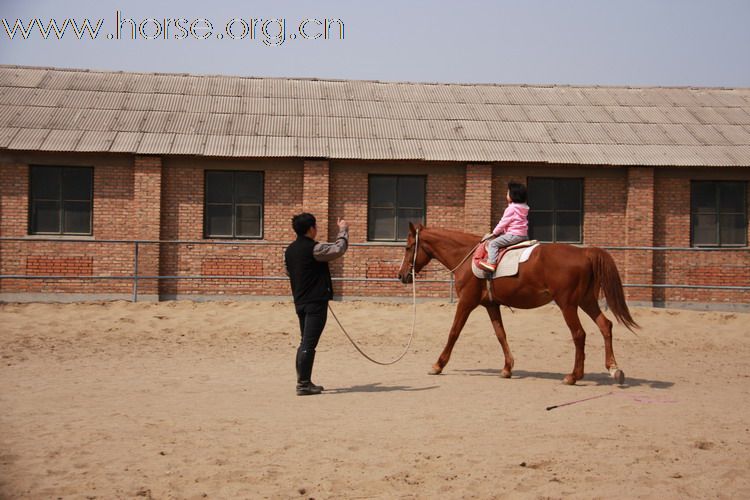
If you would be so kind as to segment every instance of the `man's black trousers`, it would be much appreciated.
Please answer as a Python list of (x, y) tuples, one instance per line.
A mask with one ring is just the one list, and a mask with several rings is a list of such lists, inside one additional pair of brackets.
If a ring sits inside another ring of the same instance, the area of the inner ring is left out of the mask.
[(311, 376), (315, 355), (315, 351), (327, 320), (328, 301), (321, 301), (301, 304), (295, 306), (300, 325), (301, 341), (297, 352), (296, 363), (298, 382), (307, 382), (311, 381)]

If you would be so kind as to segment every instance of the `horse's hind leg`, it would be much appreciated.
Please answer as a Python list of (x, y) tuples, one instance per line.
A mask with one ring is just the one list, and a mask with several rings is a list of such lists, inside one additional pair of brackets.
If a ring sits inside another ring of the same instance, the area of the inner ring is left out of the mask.
[(449, 360), (454, 346), (472, 310), (478, 305), (478, 301), (473, 303), (459, 301), (446, 345), (443, 350), (437, 361), (432, 367), (429, 374), (434, 375), (440, 374)]
[(505, 362), (501, 375), (504, 378), (511, 378), (512, 370), (514, 364), (514, 360), (507, 342), (506, 333), (504, 329), (499, 305), (492, 305), (487, 307), (487, 310), (497, 337), (499, 341), (503, 351)]
[(577, 305), (567, 305), (561, 307), (564, 318), (571, 332), (575, 346), (575, 359), (573, 372), (565, 376), (563, 382), (569, 385), (574, 385), (576, 381), (582, 379), (584, 375), (585, 343), (586, 334), (580, 322), (577, 311)]
[(581, 307), (592, 319), (597, 325), (604, 339), (605, 355), (605, 367), (613, 378), (620, 384), (624, 383), (624, 372), (619, 369), (613, 352), (612, 337), (612, 328), (613, 324), (602, 312), (595, 298), (589, 298), (582, 303)]

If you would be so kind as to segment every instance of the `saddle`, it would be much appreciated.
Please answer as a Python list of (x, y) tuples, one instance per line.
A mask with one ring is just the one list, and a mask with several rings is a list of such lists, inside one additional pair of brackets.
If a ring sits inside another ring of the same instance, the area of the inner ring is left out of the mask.
[(481, 279), (494, 279), (502, 277), (513, 276), (518, 273), (519, 264), (528, 260), (531, 254), (540, 243), (536, 240), (528, 240), (520, 243), (503, 248), (498, 257), (497, 267), (495, 273), (489, 273), (478, 266), (479, 262), (487, 258), (488, 253), (487, 246), (489, 242), (479, 245), (475, 251), (472, 260), (472, 270), (475, 276)]

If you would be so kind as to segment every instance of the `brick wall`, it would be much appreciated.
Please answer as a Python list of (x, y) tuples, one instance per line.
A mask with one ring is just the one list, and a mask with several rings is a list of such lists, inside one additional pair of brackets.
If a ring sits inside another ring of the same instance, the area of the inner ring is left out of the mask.
[[(464, 191), (466, 186), (464, 167), (456, 164), (429, 164), (422, 162), (331, 162), (330, 185), (330, 212), (329, 235), (334, 236), (337, 230), (335, 224), (337, 217), (344, 217), (350, 224), (350, 241), (353, 245), (344, 257), (330, 264), (333, 278), (345, 277), (395, 279), (404, 254), (404, 243), (367, 242), (367, 224), (368, 174), (410, 175), (426, 175), (426, 187), (426, 225), (463, 230), (464, 221)], [(333, 285), (336, 294), (359, 296), (369, 295), (389, 297), (395, 296), (406, 297), (411, 295), (411, 287), (397, 282), (338, 282)], [(448, 280), (451, 276), (442, 265), (432, 261), (417, 277), (422, 280)], [(449, 283), (423, 283), (419, 285), (420, 295), (431, 297), (448, 297), (450, 293)]]
[[(721, 180), (750, 181), (750, 173), (745, 169), (693, 169), (661, 168), (655, 171), (654, 223), (654, 246), (690, 248), (690, 180)], [(750, 286), (750, 252), (746, 250), (734, 250), (729, 249), (713, 252), (699, 252), (687, 250), (675, 250), (654, 252), (654, 284), (685, 284)], [(654, 301), (667, 303), (682, 302), (711, 303), (750, 303), (750, 292), (744, 291), (666, 288), (654, 290)], [(747, 213), (750, 214), (750, 191), (745, 195), (748, 202)]]
[[(302, 210), (313, 214), (316, 218), (317, 239), (320, 241), (328, 241), (329, 237), (329, 185), (330, 181), (329, 168), (329, 162), (326, 160), (305, 160), (303, 168), (303, 179)], [(337, 220), (333, 219), (331, 226), (336, 227)], [(331, 233), (334, 237), (337, 231)]]
[[(0, 237), (23, 237), (27, 231), (28, 181), (29, 170), (25, 164), (7, 161), (0, 164)], [(12, 274), (24, 274), (25, 262), (24, 253), (19, 244), (15, 242), (3, 241), (0, 244), (0, 273), (5, 275)], [(27, 285), (23, 280), (0, 280), (0, 292), (22, 289)]]
[[(302, 210), (303, 177), (304, 167), (302, 161), (284, 159), (239, 161), (226, 159), (166, 158), (163, 165), (161, 223), (161, 240), (199, 241), (193, 244), (162, 243), (160, 273), (164, 276), (195, 276), (204, 275), (227, 276), (264, 276), (283, 277), (283, 249), (295, 237), (291, 225), (291, 217)], [(264, 175), (264, 199), (263, 240), (252, 240), (203, 239), (204, 192), (204, 176), (207, 169), (263, 171)], [(162, 280), (159, 293), (164, 297), (188, 295), (287, 295), (290, 291), (286, 280), (266, 281), (242, 279), (180, 280)]]
[[(654, 167), (629, 167), (627, 171), (627, 202), (625, 214), (625, 241), (627, 246), (642, 247), (652, 247), (654, 243)], [(624, 283), (649, 285), (653, 284), (653, 251), (645, 250), (632, 250), (627, 252), (624, 272), (622, 276)], [(626, 297), (631, 300), (636, 300), (650, 302), (653, 298), (653, 289), (644, 287), (626, 289)]]
[(478, 234), (486, 234), (492, 226), (493, 199), (492, 194), (493, 189), (492, 178), (492, 165), (480, 165), (470, 164), (466, 166), (465, 181), (465, 196), (464, 203), (465, 209), (464, 214), (465, 218), (464, 225), (465, 231)]
[[(158, 240), (160, 236), (160, 227), (162, 167), (161, 157), (135, 156), (133, 167), (133, 200), (132, 221), (134, 238), (140, 240)], [(138, 260), (138, 276), (159, 276), (160, 264), (160, 245), (154, 244), (139, 245)], [(138, 282), (138, 293), (149, 295), (159, 295), (159, 280), (151, 279), (143, 279)]]
[[(0, 270), (1, 274), (48, 276), (120, 276), (133, 274), (133, 244), (111, 243), (100, 243), (94, 240), (135, 238), (133, 218), (134, 169), (132, 157), (116, 155), (58, 155), (42, 153), (28, 153), (0, 159), (0, 211), (2, 218), (0, 225), (0, 236), (25, 238), (25, 241), (3, 241), (0, 245)], [(94, 194), (92, 229), (93, 235), (90, 242), (75, 242), (70, 240), (88, 238), (61, 236), (28, 236), (28, 222), (29, 165), (94, 166), (93, 189)], [(131, 282), (124, 280), (86, 280), (64, 279), (20, 280), (2, 279), (0, 283), (0, 293), (80, 293), (129, 294), (132, 288)], [(55, 241), (38, 241), (42, 238), (49, 238)]]
[[(133, 273), (133, 244), (99, 242), (106, 239), (195, 240), (196, 244), (141, 244), (139, 274), (175, 276), (204, 275), (240, 277), (233, 280), (141, 280), (141, 294), (158, 294), (164, 298), (187, 295), (289, 295), (288, 282), (283, 279), (283, 249), (294, 237), (289, 218), (304, 209), (311, 211), (319, 218), (319, 240), (334, 238), (338, 216), (349, 220), (352, 247), (345, 257), (331, 264), (334, 277), (393, 279), (404, 255), (404, 244), (367, 242), (368, 174), (426, 175), (427, 181), (427, 224), (482, 234), (492, 228), (504, 211), (506, 184), (512, 179), (524, 181), (531, 176), (584, 178), (583, 244), (601, 246), (639, 245), (690, 247), (690, 180), (750, 180), (748, 169), (708, 169), (527, 165), (464, 165), (452, 163), (332, 161), (285, 159), (237, 159), (116, 155), (57, 155), (45, 153), (0, 154), (0, 236), (26, 238), (20, 242), (3, 241), (0, 247), (0, 270), (5, 274), (122, 276)], [(93, 237), (91, 243), (76, 243), (63, 236), (54, 242), (43, 242), (27, 235), (29, 164), (94, 166)], [(704, 252), (676, 250), (637, 253), (611, 250), (625, 283), (750, 285), (750, 263), (747, 250)], [(208, 169), (264, 171), (264, 238), (260, 240), (203, 240), (204, 171)], [(130, 294), (131, 281), (37, 280), (0, 280), (1, 293), (48, 292), (71, 292), (93, 294)], [(628, 299), (664, 302), (706, 302), (750, 303), (749, 292), (690, 289), (626, 289)], [(409, 297), (411, 288), (396, 282), (336, 282), (336, 294)], [(419, 289), (422, 296), (448, 297), (448, 283), (421, 283)], [(439, 263), (431, 263), (420, 275), (420, 279), (449, 279), (449, 274)], [(277, 276), (275, 281), (244, 280), (242, 276)]]

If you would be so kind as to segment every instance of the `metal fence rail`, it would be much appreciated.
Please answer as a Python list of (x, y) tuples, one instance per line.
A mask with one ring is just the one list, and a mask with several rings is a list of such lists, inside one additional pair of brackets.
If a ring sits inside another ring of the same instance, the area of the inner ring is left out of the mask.
[[(41, 242), (63, 244), (71, 243), (106, 244), (133, 244), (133, 271), (131, 275), (24, 275), (14, 274), (0, 275), (0, 279), (37, 280), (89, 280), (93, 281), (122, 280), (133, 281), (132, 302), (138, 302), (138, 280), (236, 280), (259, 281), (288, 281), (287, 276), (211, 275), (139, 275), (139, 258), (141, 246), (155, 244), (200, 245), (259, 246), (272, 246), (285, 247), (289, 243), (251, 240), (252, 241), (193, 240), (104, 240), (68, 238), (0, 237), (0, 242), (7, 241), (30, 243)], [(653, 247), (631, 246), (600, 246), (604, 250), (625, 251), (678, 251), (701, 252), (746, 252), (750, 254), (750, 247)], [(727, 290), (730, 291), (750, 291), (750, 286), (677, 284), (650, 284), (624, 283), (622, 287), (631, 288)], [(395, 278), (333, 277), (334, 282), (395, 283), (400, 281)], [(447, 279), (420, 279), (419, 283), (441, 283), (448, 284), (450, 301), (454, 299), (453, 274)], [(402, 248), (399, 244), (367, 243), (351, 243), (349, 247), (380, 248)]]

